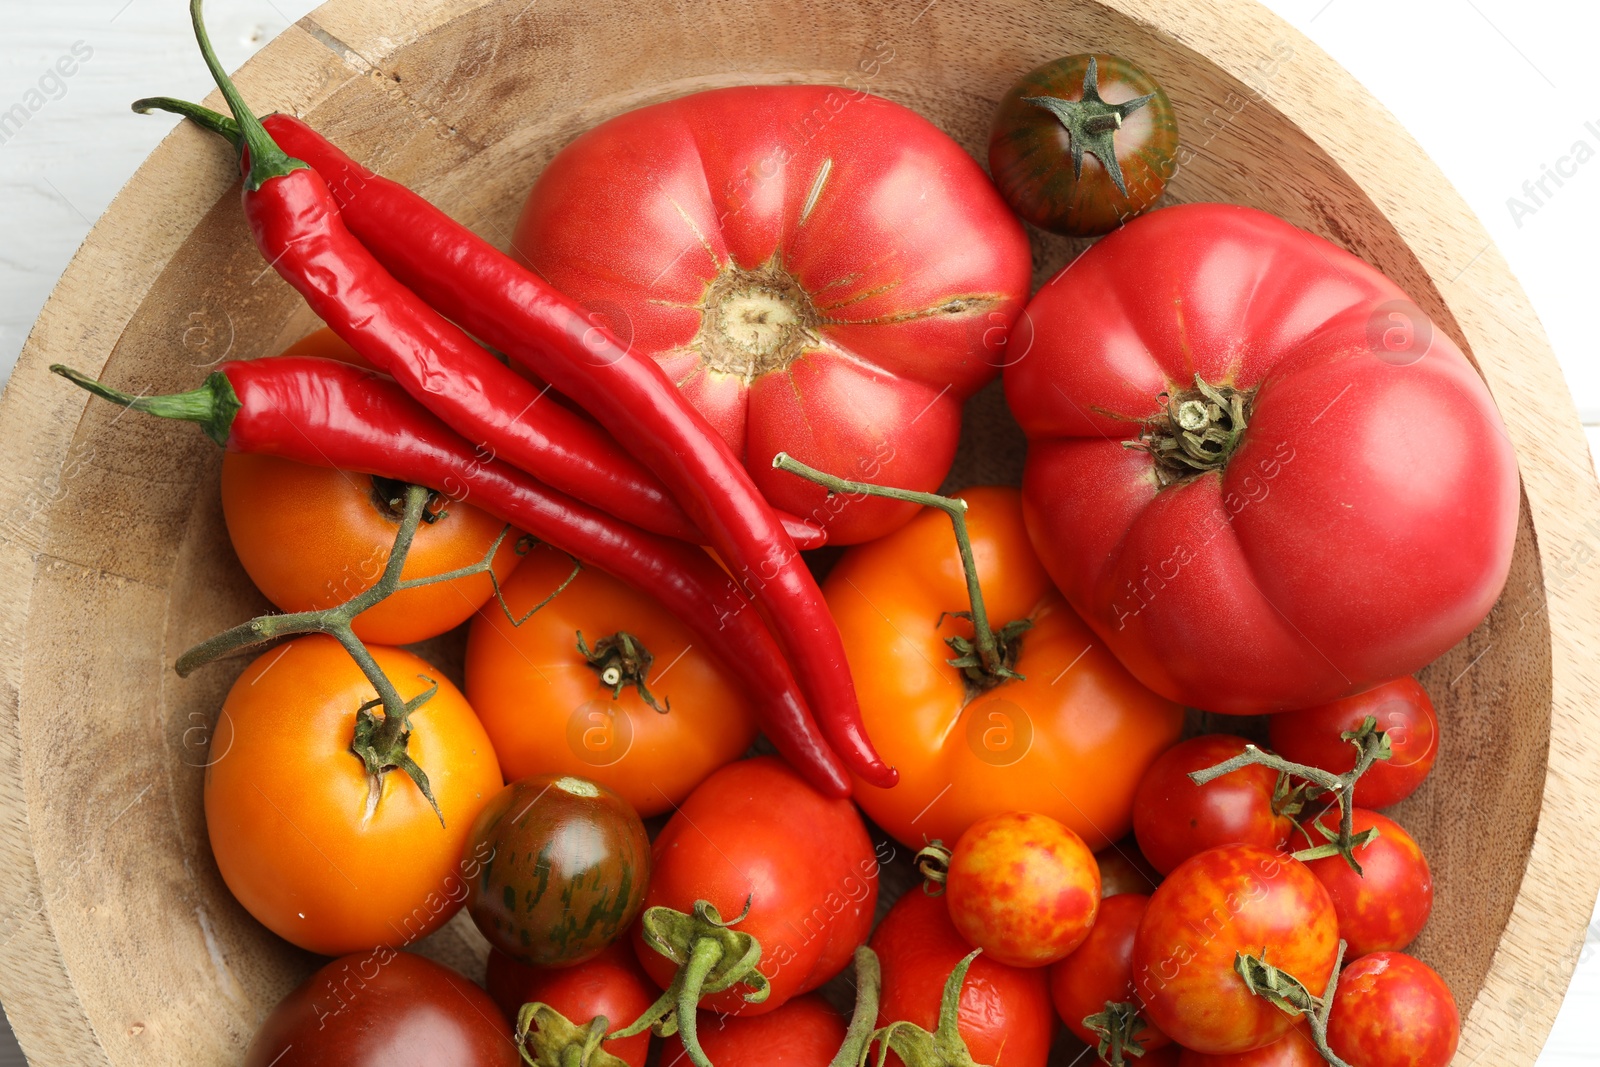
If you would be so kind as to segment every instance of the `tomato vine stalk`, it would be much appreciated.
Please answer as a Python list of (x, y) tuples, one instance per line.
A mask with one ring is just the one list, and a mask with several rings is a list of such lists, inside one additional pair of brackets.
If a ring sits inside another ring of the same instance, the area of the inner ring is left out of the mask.
[(1262, 997), (1287, 1014), (1305, 1017), (1317, 1051), (1331, 1067), (1351, 1067), (1330, 1049), (1327, 1038), (1328, 1022), (1348, 945), (1342, 938), (1338, 944), (1333, 968), (1321, 998), (1311, 994), (1301, 981), (1291, 975), (1277, 969), (1260, 957), (1243, 953), (1236, 954), (1234, 969), (1252, 994)]

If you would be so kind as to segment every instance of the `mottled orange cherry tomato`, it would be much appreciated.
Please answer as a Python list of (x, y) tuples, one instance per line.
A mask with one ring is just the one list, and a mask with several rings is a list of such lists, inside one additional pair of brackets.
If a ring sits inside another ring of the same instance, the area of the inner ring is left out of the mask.
[(1068, 955), (1087, 939), (1100, 905), (1100, 875), (1094, 857), (1080, 837), (1051, 817), (1025, 812), (1011, 812), (980, 819), (965, 832), (951, 852), (945, 894), (953, 922), (967, 941), (1001, 963), (1017, 967), (1043, 967)]
[(844, 640), (867, 729), (884, 759), (900, 771), (900, 783), (888, 790), (857, 782), (855, 798), (865, 812), (896, 839), (917, 847), (934, 838), (953, 843), (974, 821), (1007, 811), (1032, 811), (1057, 819), (1096, 850), (1129, 832), (1135, 785), (1156, 756), (1179, 739), (1183, 709), (1138, 684), (1082, 622), (1053, 586), (1029, 543), (1016, 489), (980, 486), (959, 493), (970, 505), (966, 518), (987, 611), (994, 630), (1021, 618), (1033, 624), (1017, 638), (1014, 670), (1023, 677), (985, 688), (975, 687), (962, 669), (948, 663), (956, 655), (946, 640), (973, 637), (971, 623), (949, 613), (968, 611), (969, 598), (957, 543), (947, 514), (927, 508), (897, 532), (845, 552), (826, 580), (823, 590)]
[[(747, 751), (758, 730), (749, 696), (718, 660), (658, 601), (595, 569), (586, 567), (562, 589), (574, 569), (569, 557), (542, 544), (534, 546), (502, 591), (511, 613), (520, 618), (551, 596), (549, 602), (516, 626), (496, 601), (486, 604), (471, 627), (466, 660), (467, 691), (496, 748), (508, 779), (547, 773), (576, 775), (616, 791), (645, 818), (672, 809), (712, 772)], [(635, 682), (641, 679), (656, 705), (652, 708)], [(607, 668), (615, 668), (614, 685), (606, 679)], [(627, 635), (633, 643), (624, 648), (619, 635)]]
[[(1132, 955), (1135, 936), (1151, 898), (1142, 894), (1126, 893), (1106, 898), (1086, 941), (1074, 952), (1050, 968), (1051, 997), (1063, 1022), (1078, 1038), (1094, 1046), (1102, 1036), (1087, 1020), (1108, 1011), (1111, 1005), (1126, 1005), (1138, 1013), (1142, 1007), (1132, 979)], [(1171, 1045), (1171, 1038), (1140, 1015), (1143, 1024), (1130, 1035), (1146, 1053)], [(1136, 1058), (1142, 1066), (1147, 1058)]]
[(1265, 999), (1252, 993), (1234, 968), (1238, 953), (1261, 957), (1303, 983), (1313, 995), (1322, 995), (1334, 967), (1339, 937), (1334, 907), (1321, 883), (1299, 860), (1250, 845), (1221, 845), (1192, 857), (1172, 872), (1154, 893), (1135, 939), (1132, 974), (1148, 1018), (1182, 1046), (1211, 1054), (1244, 1052), (1286, 1037), (1295, 1020)]
[(1317, 1050), (1305, 1027), (1301, 1025), (1295, 1027), (1288, 1035), (1275, 1042), (1257, 1049), (1239, 1053), (1211, 1055), (1185, 1049), (1177, 1062), (1177, 1067), (1326, 1067), (1326, 1060)]
[[(1353, 813), (1353, 830), (1357, 835), (1375, 827), (1380, 835), (1370, 843), (1353, 851), (1363, 870), (1358, 875), (1341, 856), (1333, 856), (1310, 861), (1307, 866), (1323, 884), (1333, 902), (1342, 938), (1347, 942), (1351, 958), (1375, 952), (1405, 948), (1418, 936), (1431, 914), (1434, 892), (1430, 869), (1418, 844), (1402, 827), (1380, 814), (1356, 807)], [(1337, 810), (1325, 814), (1320, 821), (1330, 829), (1338, 828)]]
[(1249, 742), (1240, 736), (1213, 734), (1191, 738), (1165, 752), (1142, 778), (1135, 796), (1133, 820), (1140, 851), (1158, 871), (1169, 872), (1191, 856), (1214, 846), (1243, 842), (1274, 850), (1287, 842), (1294, 824), (1277, 802), (1278, 771), (1254, 765), (1241, 768), (1201, 786), (1194, 783), (1187, 775), (1222, 763), (1244, 751)]
[(229, 692), (213, 735), (204, 787), (206, 823), (214, 857), (224, 881), (243, 906), (274, 933), (305, 949), (328, 956), (412, 942), (443, 925), (465, 901), (468, 881), (478, 877), (487, 855), (462, 854), (473, 819), (502, 784), (491, 742), (463, 696), (434, 666), (404, 650), (372, 646), (371, 654), (406, 701), (437, 684), (435, 694), (412, 713), (406, 753), (423, 769), (439, 807), (438, 815), (406, 772), (394, 770), (382, 775), (375, 799), (363, 761), (350, 751), (360, 707), (375, 698), (374, 688), (344, 649), (331, 637), (311, 634), (266, 652), (247, 667)]
[(1353, 1067), (1446, 1067), (1454, 1056), (1460, 1037), (1460, 1015), (1449, 987), (1435, 971), (1411, 956), (1396, 952), (1381, 952), (1362, 957), (1349, 964), (1341, 975), (1328, 1021), (1329, 1048)]

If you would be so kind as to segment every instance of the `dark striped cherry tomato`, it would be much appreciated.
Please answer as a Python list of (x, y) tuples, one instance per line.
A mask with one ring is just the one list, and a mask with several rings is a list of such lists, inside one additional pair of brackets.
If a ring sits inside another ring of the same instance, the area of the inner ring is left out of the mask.
[[(844, 1018), (819, 995), (813, 993), (789, 1001), (775, 1011), (758, 1017), (721, 1016), (701, 1011), (697, 1028), (700, 1045), (715, 1067), (828, 1067), (844, 1042), (847, 1028)], [(690, 1058), (676, 1034), (666, 1039), (660, 1061), (661, 1067), (692, 1067)]]
[(1454, 1056), (1460, 1037), (1460, 1015), (1449, 987), (1434, 970), (1407, 954), (1382, 951), (1359, 958), (1347, 966), (1340, 976), (1328, 1022), (1328, 1047), (1352, 1067), (1446, 1067)]
[[(577, 1027), (584, 1027), (598, 1016), (607, 1019), (607, 1031), (625, 1027), (650, 1006), (658, 991), (641, 969), (629, 943), (621, 939), (606, 947), (600, 954), (578, 965), (558, 968), (529, 968), (494, 948), (489, 955), (486, 983), (490, 994), (510, 1022), (514, 1024), (523, 1005), (536, 1002), (548, 1005)], [(630, 1037), (605, 1041), (603, 1050), (632, 1067), (644, 1067), (650, 1045), (648, 1032)]]
[(1355, 804), (1370, 809), (1385, 808), (1412, 794), (1432, 769), (1439, 750), (1439, 721), (1427, 691), (1413, 678), (1406, 675), (1361, 694), (1316, 707), (1271, 716), (1269, 720), (1270, 744), (1285, 759), (1342, 774), (1354, 768), (1357, 749), (1341, 735), (1359, 729), (1368, 716), (1375, 718), (1377, 728), (1387, 733), (1393, 752), (1390, 759), (1375, 763), (1355, 784)]
[(528, 966), (570, 965), (592, 958), (626, 930), (642, 908), (650, 871), (650, 844), (640, 817), (615, 793), (591, 782), (570, 776), (534, 775), (506, 787), (486, 804), (469, 834), (468, 855), (490, 855), (468, 887), (467, 910), (491, 945)]
[[(1353, 851), (1363, 873), (1357, 874), (1342, 857), (1335, 856), (1312, 860), (1307, 865), (1329, 892), (1337, 915), (1341, 936), (1347, 943), (1350, 958), (1377, 952), (1403, 949), (1417, 937), (1430, 916), (1434, 893), (1430, 869), (1420, 847), (1402, 827), (1380, 814), (1358, 808), (1353, 811), (1353, 830), (1357, 835), (1375, 827), (1380, 835), (1372, 842)], [(1319, 820), (1331, 830), (1338, 828), (1337, 810), (1325, 814)]]
[(1134, 830), (1141, 852), (1158, 871), (1169, 873), (1191, 856), (1222, 844), (1247, 843), (1274, 851), (1288, 841), (1294, 825), (1278, 795), (1279, 772), (1255, 764), (1236, 770), (1202, 786), (1195, 784), (1187, 775), (1219, 764), (1243, 752), (1249, 741), (1232, 735), (1214, 734), (1192, 738), (1169, 749), (1153, 763), (1138, 785), (1133, 808)]
[[(1136, 932), (1151, 899), (1147, 895), (1126, 893), (1104, 899), (1088, 937), (1077, 950), (1050, 968), (1051, 996), (1060, 1018), (1075, 1035), (1088, 1044), (1098, 1045), (1102, 1033), (1088, 1023), (1088, 1019), (1114, 1010), (1113, 1005), (1127, 1005), (1137, 1013), (1141, 1006), (1132, 978), (1132, 955)], [(1141, 1017), (1142, 1025), (1129, 1034), (1146, 1053), (1171, 1044), (1170, 1037)]]
[(1014, 210), (1028, 222), (1057, 233), (1086, 237), (1107, 232), (1152, 206), (1177, 168), (1178, 133), (1174, 112), (1163, 89), (1138, 67), (1114, 55), (1096, 54), (1059, 58), (1028, 73), (1009, 90), (998, 108), (991, 131), (988, 163), (995, 182)]

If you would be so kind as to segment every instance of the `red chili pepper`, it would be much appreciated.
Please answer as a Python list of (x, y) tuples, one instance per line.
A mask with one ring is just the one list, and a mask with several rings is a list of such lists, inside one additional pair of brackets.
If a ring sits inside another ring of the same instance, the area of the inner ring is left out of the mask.
[(849, 795), (849, 779), (818, 730), (785, 658), (730, 576), (697, 546), (638, 529), (596, 508), (567, 497), (501, 460), (481, 457), (470, 443), (407, 395), (392, 379), (367, 369), (327, 359), (294, 356), (222, 363), (199, 390), (169, 396), (129, 397), (60, 365), (51, 369), (101, 397), (133, 409), (199, 423), (213, 439), (232, 451), (272, 454), (311, 465), (371, 474), (434, 488), (457, 500), (466, 500), (559, 549), (654, 596), (692, 628), (754, 696), (765, 733), (782, 754), (817, 788), (833, 796)]
[[(878, 787), (894, 786), (899, 774), (878, 756), (864, 728), (842, 641), (815, 581), (779, 520), (721, 437), (685, 399), (654, 361), (622, 345), (576, 304), (417, 195), (359, 165), (303, 123), (289, 116), (270, 116), (271, 136), (318, 169), (339, 201), (345, 224), (395, 277), (447, 316), (533, 371), (588, 411), (661, 478), (753, 597), (793, 665), (828, 740), (855, 774)], [(226, 125), (203, 117), (204, 109), (177, 101), (136, 102), (137, 111), (157, 107), (180, 112), (222, 133)], [(249, 114), (235, 95), (227, 96), (237, 119)], [(274, 242), (290, 236), (274, 227)], [(281, 249), (262, 247), (269, 259)], [(282, 208), (256, 207), (256, 215)], [(260, 200), (265, 188), (245, 195)]]

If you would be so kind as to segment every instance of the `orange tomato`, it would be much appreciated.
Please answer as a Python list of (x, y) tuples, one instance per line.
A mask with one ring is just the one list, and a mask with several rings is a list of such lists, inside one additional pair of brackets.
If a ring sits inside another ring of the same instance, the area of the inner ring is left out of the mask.
[(935, 838), (951, 844), (978, 819), (1008, 811), (1029, 811), (1055, 818), (1097, 850), (1129, 832), (1134, 791), (1147, 766), (1180, 737), (1183, 709), (1146, 689), (1124, 669), (1055, 590), (1028, 542), (1016, 489), (988, 487), (965, 490), (968, 529), (990, 621), (997, 631), (1012, 619), (1032, 619), (1033, 627), (1020, 636), (1014, 669), (1023, 676), (978, 692), (949, 661), (954, 655), (945, 639), (972, 636), (971, 624), (947, 613), (968, 610), (968, 596), (956, 542), (947, 515), (930, 508), (889, 536), (845, 552), (823, 587), (845, 643), (867, 730), (884, 758), (900, 770), (900, 783), (888, 791), (857, 781), (855, 799), (877, 824), (910, 847)]
[(319, 357), (336, 360), (370, 369), (377, 369), (364, 357), (359, 354), (330, 328), (323, 327), (288, 346), (281, 354), (286, 355)]
[[(714, 770), (745, 753), (758, 731), (749, 696), (708, 651), (694, 644), (689, 630), (656, 600), (589, 566), (546, 605), (516, 627), (496, 602), (485, 605), (471, 627), (466, 656), (467, 690), (511, 781), (536, 773), (567, 774), (592, 780), (622, 795), (645, 818), (674, 807)], [(520, 617), (551, 595), (571, 575), (573, 564), (566, 555), (541, 544), (534, 547), (502, 590), (512, 614)], [(645, 674), (646, 685), (662, 712), (652, 708), (633, 685), (625, 681), (617, 694), (579, 649), (579, 635), (591, 650), (622, 632), (653, 658)]]
[(403, 698), (410, 700), (438, 681), (438, 691), (411, 714), (407, 752), (426, 774), (444, 822), (403, 770), (384, 774), (375, 806), (369, 811), (369, 780), (362, 761), (350, 751), (359, 707), (376, 696), (373, 687), (343, 648), (330, 637), (312, 634), (266, 652), (245, 668), (223, 705), (211, 746), (203, 798), (211, 847), (225, 883), (244, 907), (270, 930), (301, 947), (327, 956), (408, 943), (436, 930), (459, 909), (484, 857), (463, 856), (463, 848), (478, 810), (502, 787), (499, 769), (490, 741), (462, 694), (431, 665), (404, 650), (373, 646), (370, 651)]

